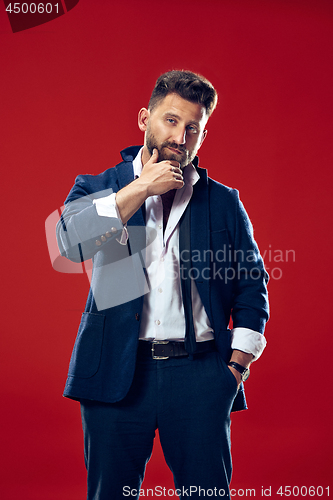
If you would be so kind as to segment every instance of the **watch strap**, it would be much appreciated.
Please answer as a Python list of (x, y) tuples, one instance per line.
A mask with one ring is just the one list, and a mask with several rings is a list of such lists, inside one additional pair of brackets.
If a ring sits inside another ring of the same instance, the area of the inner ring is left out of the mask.
[(248, 378), (250, 371), (249, 369), (243, 366), (236, 362), (232, 361), (230, 361), (227, 365), (232, 367), (240, 373), (242, 377), (243, 382), (244, 381)]

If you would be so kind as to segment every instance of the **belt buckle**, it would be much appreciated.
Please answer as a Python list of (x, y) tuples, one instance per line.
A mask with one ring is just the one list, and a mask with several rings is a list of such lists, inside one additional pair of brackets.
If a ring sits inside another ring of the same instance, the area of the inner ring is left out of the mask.
[(155, 355), (154, 346), (155, 345), (164, 345), (169, 343), (169, 341), (164, 341), (154, 340), (153, 342), (152, 340), (152, 345), (151, 349), (152, 355), (152, 359), (158, 360), (162, 360), (169, 359), (169, 356), (165, 357), (166, 356), (159, 356)]

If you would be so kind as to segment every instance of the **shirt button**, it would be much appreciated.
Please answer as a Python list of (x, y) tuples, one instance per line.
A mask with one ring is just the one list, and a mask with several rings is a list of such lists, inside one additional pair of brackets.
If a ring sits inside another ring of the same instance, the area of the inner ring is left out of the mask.
[(156, 325), (160, 325), (160, 320), (157, 320), (155, 321)]
[(162, 288), (159, 288), (158, 291), (160, 293), (164, 292), (163, 291)]
[(157, 226), (161, 229), (162, 229), (162, 225), (160, 224)]

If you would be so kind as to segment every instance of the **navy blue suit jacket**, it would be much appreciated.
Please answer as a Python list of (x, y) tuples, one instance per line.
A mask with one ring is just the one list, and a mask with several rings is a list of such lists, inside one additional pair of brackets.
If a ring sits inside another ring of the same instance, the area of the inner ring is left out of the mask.
[[(146, 243), (144, 205), (128, 220), (129, 241), (128, 245), (120, 245), (118, 241), (123, 227), (118, 219), (98, 216), (93, 200), (119, 190), (133, 180), (133, 161), (140, 147), (130, 147), (121, 152), (123, 160), (120, 164), (98, 175), (79, 175), (65, 202), (65, 209), (57, 226), (57, 237), (61, 254), (76, 262), (93, 259), (93, 270), (90, 290), (71, 358), (64, 395), (74, 399), (87, 399), (109, 402), (119, 401), (127, 394), (133, 379), (140, 325), (140, 320), (146, 283), (142, 269), (144, 265), (144, 250)], [(195, 164), (200, 176), (199, 180), (194, 186), (191, 202), (191, 254), (196, 270), (193, 274), (199, 294), (213, 329), (218, 350), (223, 359), (227, 362), (231, 356), (229, 321), (232, 314), (233, 327), (244, 327), (263, 333), (268, 316), (268, 306), (266, 285), (268, 277), (253, 236), (252, 226), (236, 191), (209, 178), (205, 170), (198, 167), (196, 158)], [(247, 408), (242, 385), (233, 404), (233, 411)]]

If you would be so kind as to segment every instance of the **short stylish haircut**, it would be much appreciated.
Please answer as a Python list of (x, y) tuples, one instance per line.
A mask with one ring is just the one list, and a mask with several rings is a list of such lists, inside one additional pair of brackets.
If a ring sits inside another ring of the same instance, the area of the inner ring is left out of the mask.
[(158, 103), (164, 99), (167, 95), (172, 93), (177, 94), (185, 100), (203, 105), (205, 108), (208, 116), (210, 116), (216, 107), (217, 101), (217, 93), (212, 84), (207, 79), (200, 75), (189, 71), (179, 70), (172, 70), (161, 75), (157, 80), (149, 101), (148, 108), (151, 112), (155, 108)]

